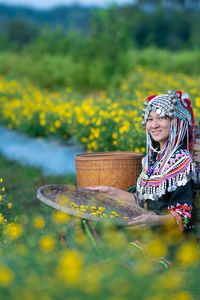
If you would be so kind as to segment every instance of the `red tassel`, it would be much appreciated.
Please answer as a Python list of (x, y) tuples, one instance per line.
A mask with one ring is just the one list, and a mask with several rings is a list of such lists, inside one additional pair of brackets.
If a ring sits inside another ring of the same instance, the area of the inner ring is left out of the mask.
[(188, 108), (191, 114), (192, 120), (192, 124), (189, 134), (191, 138), (190, 145), (189, 143), (189, 147), (190, 151), (192, 149), (196, 138), (195, 129), (195, 119), (190, 99), (186, 98), (184, 100), (187, 104), (187, 105), (186, 107), (182, 99), (182, 93), (179, 89), (178, 91), (175, 92), (180, 95), (180, 100), (183, 106), (183, 107), (187, 109)]
[(179, 89), (178, 91), (177, 89), (176, 94), (179, 94), (181, 99), (182, 96), (182, 93)]
[(186, 98), (187, 99), (184, 99), (187, 103), (189, 111), (190, 111), (192, 118), (192, 125), (195, 126), (195, 119), (192, 107), (191, 106), (191, 101), (190, 100)]

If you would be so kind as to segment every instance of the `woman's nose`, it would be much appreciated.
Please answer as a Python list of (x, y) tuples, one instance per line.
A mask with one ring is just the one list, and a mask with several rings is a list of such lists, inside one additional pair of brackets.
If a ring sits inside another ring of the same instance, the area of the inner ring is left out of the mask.
[(153, 120), (151, 124), (152, 128), (156, 128), (159, 127), (159, 123), (158, 120), (154, 119), (156, 120)]

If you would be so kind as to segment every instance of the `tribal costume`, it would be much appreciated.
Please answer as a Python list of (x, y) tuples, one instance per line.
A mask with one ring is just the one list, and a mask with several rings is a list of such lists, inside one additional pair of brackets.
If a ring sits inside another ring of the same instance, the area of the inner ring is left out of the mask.
[(141, 206), (152, 210), (159, 214), (168, 212), (173, 215), (176, 219), (181, 231), (189, 231), (193, 228), (192, 217), (194, 189), (200, 183), (200, 174), (196, 164), (193, 159), (189, 151), (191, 150), (195, 139), (195, 122), (190, 100), (186, 94), (182, 95), (182, 91), (173, 92), (169, 90), (168, 94), (148, 97), (144, 104), (146, 107), (143, 111), (143, 125), (145, 125), (150, 111), (152, 110), (162, 117), (167, 117), (172, 119), (171, 124), (171, 128), (168, 141), (162, 154), (160, 153), (159, 144), (154, 141), (146, 128), (147, 143), (146, 150), (146, 155), (142, 162), (142, 171), (137, 181), (136, 193), (137, 203)]

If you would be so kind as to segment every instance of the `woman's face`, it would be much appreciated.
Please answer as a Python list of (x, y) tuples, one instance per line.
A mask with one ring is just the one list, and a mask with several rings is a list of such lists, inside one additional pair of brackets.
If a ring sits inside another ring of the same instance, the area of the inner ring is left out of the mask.
[(150, 112), (147, 120), (146, 127), (154, 141), (158, 142), (160, 145), (160, 149), (163, 150), (164, 150), (165, 147), (168, 140), (171, 126), (171, 119), (167, 117), (159, 117), (161, 116), (156, 113), (157, 112), (151, 111)]

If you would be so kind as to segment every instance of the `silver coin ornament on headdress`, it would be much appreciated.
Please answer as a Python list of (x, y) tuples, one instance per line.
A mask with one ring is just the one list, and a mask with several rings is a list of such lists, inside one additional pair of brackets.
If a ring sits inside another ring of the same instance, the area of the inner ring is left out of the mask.
[(188, 108), (188, 103), (186, 99), (188, 100), (189, 96), (186, 92), (184, 95), (181, 91), (177, 91), (175, 94), (172, 90), (169, 90), (167, 94), (158, 95), (148, 97), (146, 101), (144, 102), (145, 108), (143, 108), (143, 112), (142, 115), (143, 119), (142, 124), (145, 125), (147, 121), (150, 111), (154, 111), (155, 112), (161, 117), (168, 117), (172, 119), (176, 117), (180, 119), (182, 119), (186, 121), (191, 125), (192, 125), (192, 118), (190, 110)]

